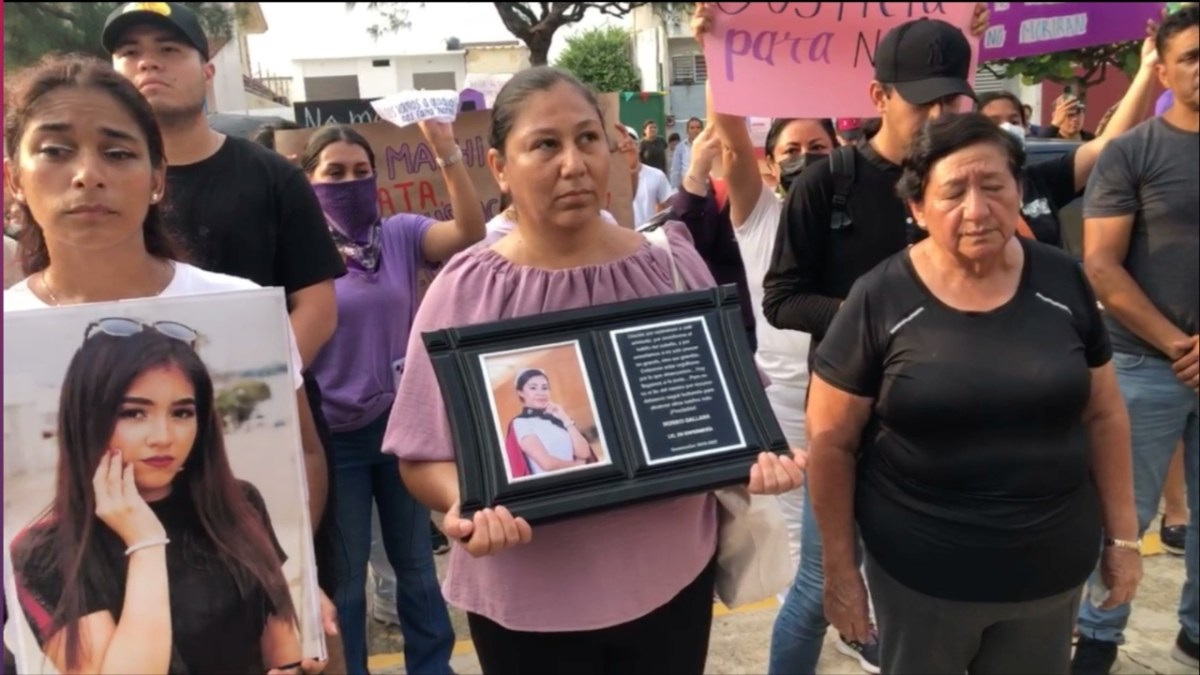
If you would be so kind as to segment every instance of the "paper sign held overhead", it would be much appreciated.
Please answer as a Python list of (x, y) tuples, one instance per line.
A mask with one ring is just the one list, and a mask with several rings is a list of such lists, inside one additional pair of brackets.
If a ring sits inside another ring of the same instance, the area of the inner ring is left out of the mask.
[[(892, 28), (919, 18), (937, 19), (961, 27), (968, 27), (975, 3), (920, 2), (850, 3), (712, 2), (713, 29), (705, 40), (705, 53), (716, 111), (743, 116), (798, 117), (870, 117), (878, 115), (868, 96), (868, 86), (874, 75), (874, 60), (880, 41)], [(978, 40), (968, 37), (976, 56)], [(976, 60), (973, 56), (970, 72), (974, 73)]]
[(373, 107), (382, 119), (396, 126), (403, 127), (427, 120), (434, 120), (446, 123), (453, 123), (459, 110), (460, 96), (458, 92), (449, 90), (437, 90), (435, 91), (407, 91), (394, 94), (372, 102)]
[(1124, 2), (1102, 3), (1073, 2), (1043, 3), (1012, 3), (994, 2), (990, 4), (989, 26), (984, 36), (981, 57), (984, 61), (1040, 55), (1143, 38), (1147, 21), (1159, 19), (1164, 4), (1151, 2)]

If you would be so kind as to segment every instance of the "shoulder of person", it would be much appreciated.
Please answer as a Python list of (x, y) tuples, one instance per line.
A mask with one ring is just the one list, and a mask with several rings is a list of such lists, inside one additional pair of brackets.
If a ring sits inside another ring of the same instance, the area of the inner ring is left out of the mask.
[(1057, 280), (1066, 280), (1071, 282), (1085, 278), (1081, 263), (1064, 249), (1037, 241), (1022, 239), (1023, 244), (1034, 279)]
[(18, 282), (3, 292), (3, 312), (32, 310), (50, 308), (36, 297), (29, 285), (28, 277)]
[(646, 176), (655, 180), (668, 181), (667, 177), (664, 172), (657, 168), (649, 165), (643, 164), (643, 168), (646, 172)]
[(177, 262), (175, 273), (178, 277), (171, 282), (171, 287), (178, 287), (183, 294), (192, 294), (247, 290), (253, 290), (263, 288), (259, 284), (247, 279), (226, 274), (209, 271), (187, 263)]
[(297, 178), (307, 184), (308, 180), (302, 169), (277, 152), (247, 139), (234, 136), (227, 135), (226, 141), (240, 170), (244, 167), (251, 166), (257, 167), (266, 174), (277, 187), (282, 187), (287, 185)]
[[(59, 586), (59, 561), (57, 556), (55, 543), (58, 535), (58, 525), (54, 522), (44, 518), (20, 530), (12, 539), (10, 549), (13, 572), (22, 586), (37, 593), (48, 591)], [(41, 598), (40, 600), (53, 602), (57, 598)]]
[(257, 487), (248, 481), (236, 479), (237, 485), (243, 495), (256, 511), (266, 514), (266, 505), (261, 493)]
[(385, 231), (391, 230), (395, 231), (414, 230), (419, 230), (437, 221), (426, 215), (414, 213), (397, 213), (383, 219), (382, 223)]

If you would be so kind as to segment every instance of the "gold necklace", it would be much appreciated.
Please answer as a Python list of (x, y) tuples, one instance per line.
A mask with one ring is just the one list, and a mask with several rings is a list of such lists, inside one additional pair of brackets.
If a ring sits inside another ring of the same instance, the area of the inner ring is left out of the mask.
[(59, 302), (48, 281), (47, 276), (44, 270), (39, 277), (44, 291), (50, 300), (52, 306), (58, 306)]
[[(48, 281), (46, 271), (42, 271), (39, 278), (44, 291), (51, 302), (51, 306), (60, 306), (59, 301)], [(158, 291), (147, 297), (155, 297), (159, 295), (169, 287), (174, 278), (173, 272), (168, 278), (165, 284), (158, 288)], [(171, 269), (174, 273), (174, 265), (170, 264)]]

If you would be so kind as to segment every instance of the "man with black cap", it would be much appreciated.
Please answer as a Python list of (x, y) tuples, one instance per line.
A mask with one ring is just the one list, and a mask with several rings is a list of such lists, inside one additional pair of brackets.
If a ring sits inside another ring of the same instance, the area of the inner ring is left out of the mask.
[[(322, 209), (302, 171), (277, 154), (247, 140), (226, 136), (208, 128), (205, 112), (208, 85), (214, 74), (207, 38), (195, 12), (180, 3), (138, 2), (121, 4), (107, 17), (101, 44), (112, 55), (114, 68), (128, 78), (151, 104), (161, 128), (169, 164), (167, 176), (167, 224), (185, 246), (193, 263), (208, 270), (246, 278), (266, 287), (285, 288), (291, 321), (304, 364), (309, 364), (335, 331), (337, 318), (333, 279), (347, 271), (328, 231)], [(321, 588), (331, 593), (334, 586), (329, 574), (336, 549), (329, 516), (320, 518), (316, 545)], [(328, 516), (329, 452), (322, 462), (309, 463), (308, 470), (310, 498)], [(312, 412), (325, 448), (332, 447), (314, 378), (304, 376)]]
[[(777, 236), (772, 262), (764, 280), (764, 316), (776, 328), (806, 332), (812, 336), (808, 365), (839, 307), (856, 280), (885, 259), (905, 248), (917, 236), (907, 209), (894, 190), (901, 175), (900, 164), (925, 120), (963, 109), (976, 97), (970, 84), (971, 45), (960, 29), (943, 21), (924, 18), (896, 26), (880, 41), (875, 57), (875, 75), (868, 92), (882, 120), (880, 130), (866, 142), (842, 147), (804, 171), (790, 187)], [(800, 568), (776, 620), (772, 636), (769, 669), (771, 673), (814, 673), (828, 624), (824, 610), (824, 595), (850, 590), (827, 587), (822, 560), (844, 562), (857, 571), (856, 554), (862, 549), (857, 539), (823, 541), (812, 512), (822, 510), (819, 491), (808, 490), (804, 497)], [(878, 639), (863, 644), (843, 638), (835, 643), (840, 651), (857, 657), (866, 672), (879, 673)], [(988, 11), (980, 2), (972, 19), (971, 33), (977, 37), (986, 30)]]

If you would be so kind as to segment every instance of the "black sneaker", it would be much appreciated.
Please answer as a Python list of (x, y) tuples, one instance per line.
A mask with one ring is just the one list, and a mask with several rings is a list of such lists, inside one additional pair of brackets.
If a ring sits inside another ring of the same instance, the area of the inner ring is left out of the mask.
[(1200, 667), (1200, 647), (1196, 642), (1189, 639), (1184, 630), (1181, 629), (1178, 635), (1174, 646), (1171, 655), (1174, 660), (1185, 665), (1195, 668)]
[(872, 636), (867, 644), (851, 641), (839, 634), (839, 638), (835, 645), (838, 651), (847, 656), (858, 661), (860, 668), (871, 675), (879, 675), (881, 671), (879, 664), (880, 660), (878, 639), (872, 630)]
[(1165, 515), (1160, 522), (1160, 538), (1163, 547), (1167, 552), (1177, 556), (1183, 556), (1185, 552), (1187, 524), (1167, 526), (1165, 523)]
[(1118, 654), (1118, 647), (1116, 643), (1092, 639), (1081, 635), (1077, 643), (1071, 665), (1071, 675), (1107, 675), (1118, 672), (1119, 667)]
[(450, 550), (450, 545), (445, 535), (438, 528), (433, 528), (432, 537), (432, 547), (434, 555), (440, 555), (444, 554)]

